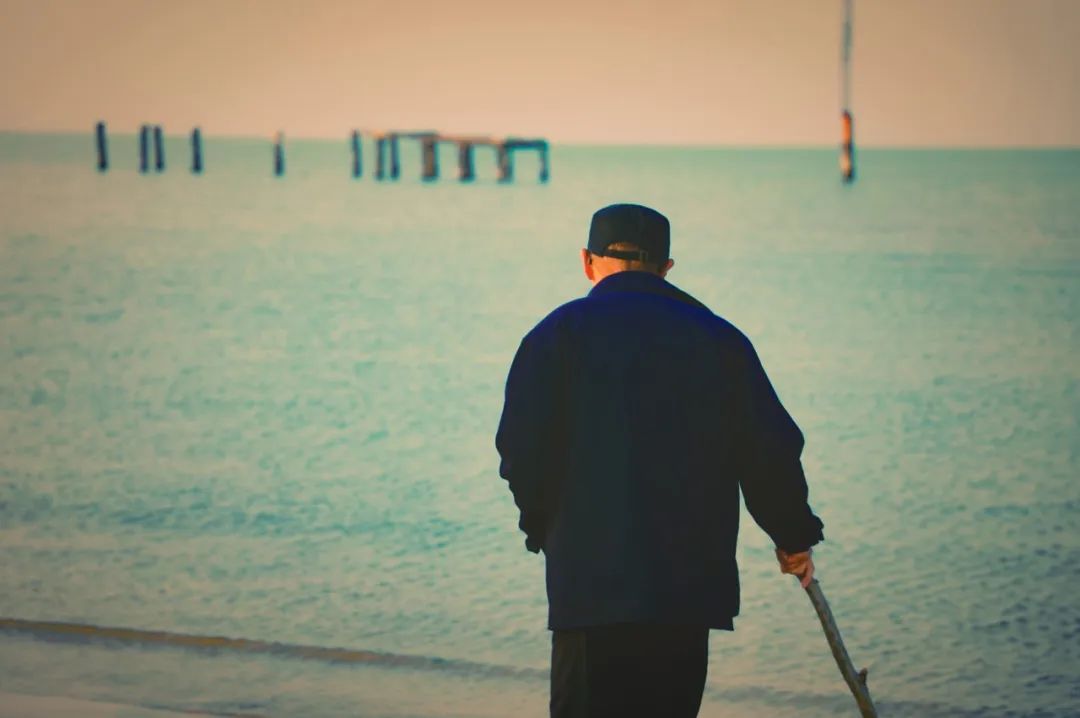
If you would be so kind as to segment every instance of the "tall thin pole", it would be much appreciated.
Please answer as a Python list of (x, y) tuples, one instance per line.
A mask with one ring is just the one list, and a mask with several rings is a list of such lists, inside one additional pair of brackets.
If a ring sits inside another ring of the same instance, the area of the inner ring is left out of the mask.
[(540, 182), (545, 183), (549, 181), (550, 174), (549, 167), (549, 146), (545, 141), (540, 149), (540, 157), (541, 165), (539, 178)]
[(472, 142), (460, 142), (458, 146), (459, 180), (463, 182), (469, 182), (475, 180), (474, 159), (474, 151)]
[(387, 142), (386, 137), (382, 134), (377, 134), (375, 140), (375, 179), (381, 181), (385, 179), (386, 171), (386, 148)]
[(278, 131), (275, 136), (273, 147), (273, 159), (274, 175), (279, 177), (284, 175), (285, 171), (284, 137), (283, 132)]
[(103, 172), (107, 171), (109, 165), (107, 143), (107, 132), (106, 125), (103, 121), (99, 121), (96, 125), (95, 132), (96, 136), (97, 160), (97, 168), (99, 172)]
[(194, 127), (191, 133), (191, 139), (192, 161), (191, 170), (193, 174), (201, 174), (203, 170), (202, 135), (199, 127)]
[(850, 103), (850, 65), (852, 41), (852, 30), (853, 0), (843, 0), (844, 16), (842, 34), (840, 79), (841, 93), (841, 109), (849, 109)]
[(507, 183), (513, 181), (513, 159), (506, 142), (501, 142), (496, 146), (497, 156), (497, 178), (499, 183)]
[(361, 177), (362, 171), (362, 146), (359, 131), (353, 130), (351, 134), (350, 143), (352, 158), (352, 177), (357, 178)]
[(149, 163), (150, 127), (147, 123), (140, 126), (138, 143), (139, 151), (139, 173), (145, 173), (148, 171)]
[(439, 178), (439, 171), (437, 145), (434, 137), (425, 137), (421, 139), (422, 157), (422, 179), (425, 181), (431, 181)]
[(155, 170), (160, 173), (164, 171), (165, 167), (164, 141), (163, 134), (163, 129), (161, 125), (155, 125), (153, 128), (153, 138)]
[(848, 183), (853, 181), (855, 176), (854, 153), (854, 139), (853, 116), (851, 110), (851, 61), (853, 0), (844, 0), (844, 18), (842, 35), (840, 74), (841, 116), (841, 146), (840, 165), (843, 181)]
[(400, 178), (399, 136), (397, 133), (391, 133), (388, 137), (390, 152), (390, 178), (396, 180)]

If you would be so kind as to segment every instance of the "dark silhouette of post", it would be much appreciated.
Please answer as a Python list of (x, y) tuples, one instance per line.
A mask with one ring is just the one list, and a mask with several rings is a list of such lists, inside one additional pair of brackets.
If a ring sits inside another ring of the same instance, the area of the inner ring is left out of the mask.
[(359, 132), (354, 130), (351, 135), (352, 172), (352, 177), (357, 178), (361, 177), (362, 171), (361, 142)]
[(156, 172), (162, 172), (165, 168), (165, 162), (163, 132), (161, 125), (155, 125), (153, 129), (155, 168)]
[(436, 136), (432, 135), (421, 138), (422, 158), (422, 179), (425, 181), (432, 181), (438, 179), (439, 173), (438, 157), (437, 153)]
[(149, 125), (145, 124), (140, 126), (139, 137), (139, 173), (146, 173), (149, 168), (149, 140), (150, 130)]
[(203, 170), (202, 139), (200, 127), (194, 127), (191, 133), (191, 140), (192, 159), (191, 170), (193, 174), (201, 174)]
[(539, 154), (540, 165), (539, 178), (540, 182), (546, 182), (549, 177), (548, 144), (546, 140), (538, 139), (506, 138), (500, 145), (500, 152), (498, 156), (499, 166), (499, 181), (504, 182), (513, 181), (514, 169), (514, 153), (519, 150), (536, 150)]
[(97, 163), (97, 170), (104, 173), (108, 168), (108, 160), (106, 124), (100, 120), (96, 125), (95, 133), (96, 137)]
[(496, 148), (497, 152), (497, 159), (498, 181), (502, 183), (507, 183), (513, 181), (513, 159), (509, 148), (506, 142), (498, 144)]
[(842, 115), (840, 166), (842, 175), (842, 181), (847, 185), (855, 180), (855, 164), (853, 116), (851, 110), (851, 64), (853, 0), (844, 0), (844, 20), (842, 28), (841, 65), (841, 103)]
[(842, 114), (842, 135), (840, 165), (841, 169), (843, 182), (850, 183), (854, 181), (855, 175), (855, 166), (853, 132), (853, 118), (849, 110), (844, 110)]
[[(367, 131), (374, 141), (375, 162), (374, 177), (380, 181), (400, 179), (401, 171), (400, 147), (403, 139), (416, 140), (421, 144), (421, 180), (433, 181), (440, 177), (439, 143), (454, 143), (458, 152), (458, 181), (469, 182), (476, 180), (475, 149), (478, 145), (495, 149), (498, 181), (506, 184), (515, 180), (514, 155), (519, 150), (534, 150), (538, 152), (540, 182), (548, 182), (550, 175), (549, 145), (546, 140), (537, 138), (502, 137), (444, 134), (432, 130), (392, 131)], [(165, 143), (162, 125), (141, 124), (138, 136), (139, 171), (146, 174), (150, 169), (150, 152), (154, 153), (154, 168), (159, 173), (165, 171)], [(355, 129), (350, 132), (351, 172), (353, 178), (361, 178), (363, 171), (362, 130)], [(200, 175), (205, 169), (201, 128), (196, 126), (191, 129), (191, 173)], [(100, 120), (95, 127), (98, 171), (105, 172), (109, 166), (106, 123)], [(272, 141), (274, 175), (280, 177), (286, 173), (284, 132), (278, 131)], [(850, 114), (845, 112), (845, 124), (850, 129)]]
[(547, 141), (539, 138), (497, 137), (474, 135), (444, 135), (432, 132), (409, 135), (428, 140), (436, 144), (440, 142), (451, 142), (456, 144), (458, 149), (458, 180), (464, 182), (475, 180), (474, 154), (477, 146), (491, 147), (495, 152), (497, 178), (500, 183), (513, 182), (515, 170), (514, 166), (515, 154), (518, 150), (534, 150), (538, 152), (540, 165), (539, 178), (542, 183), (548, 181), (550, 175), (549, 148)]
[(375, 179), (381, 181), (385, 179), (386, 171), (386, 137), (380, 134), (375, 136), (375, 161), (376, 165), (375, 172)]
[(283, 175), (285, 171), (285, 160), (283, 142), (284, 140), (283, 133), (279, 131), (275, 136), (273, 152), (274, 164), (274, 174), (279, 177)]
[(390, 147), (390, 178), (396, 180), (400, 178), (399, 135), (396, 133), (390, 133), (388, 140)]
[(474, 145), (470, 142), (460, 142), (458, 145), (458, 164), (459, 172), (458, 177), (460, 182), (469, 182), (475, 180), (474, 159)]

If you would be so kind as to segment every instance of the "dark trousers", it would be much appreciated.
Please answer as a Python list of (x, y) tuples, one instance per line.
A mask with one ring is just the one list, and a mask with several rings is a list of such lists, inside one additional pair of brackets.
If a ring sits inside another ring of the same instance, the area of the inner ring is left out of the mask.
[(694, 627), (621, 624), (565, 631), (553, 631), (550, 711), (553, 718), (694, 718), (700, 709), (708, 662), (708, 628)]

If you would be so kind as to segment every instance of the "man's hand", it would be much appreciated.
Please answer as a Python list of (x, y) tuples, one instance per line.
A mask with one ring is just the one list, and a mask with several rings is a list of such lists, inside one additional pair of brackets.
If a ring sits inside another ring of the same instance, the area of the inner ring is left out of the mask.
[(809, 586), (814, 574), (814, 566), (810, 549), (804, 552), (794, 553), (788, 553), (777, 547), (776, 555), (780, 565), (780, 573), (796, 575), (804, 589)]

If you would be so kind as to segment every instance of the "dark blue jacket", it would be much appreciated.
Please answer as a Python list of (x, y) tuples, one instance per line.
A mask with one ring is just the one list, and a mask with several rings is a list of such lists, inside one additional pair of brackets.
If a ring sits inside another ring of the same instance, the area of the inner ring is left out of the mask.
[(751, 515), (781, 549), (803, 551), (822, 539), (822, 524), (807, 505), (807, 486), (799, 460), (804, 438), (774, 392), (749, 340), (730, 323), (658, 276), (643, 272), (621, 272), (601, 280), (587, 296), (555, 309), (523, 338), (510, 370), (496, 444), (501, 457), (500, 475), (510, 483), (529, 550), (545, 552), (550, 629), (565, 629), (625, 622), (687, 624), (730, 629), (740, 606), (736, 554), (740, 486)]

